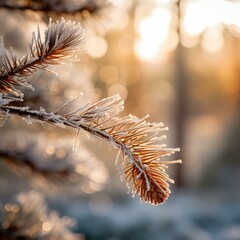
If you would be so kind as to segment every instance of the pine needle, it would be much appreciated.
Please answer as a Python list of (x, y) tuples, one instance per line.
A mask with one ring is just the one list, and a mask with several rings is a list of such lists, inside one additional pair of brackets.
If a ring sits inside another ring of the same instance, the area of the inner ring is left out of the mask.
[(157, 135), (161, 132), (166, 130), (162, 123), (153, 123), (147, 122), (147, 117), (140, 119), (131, 115), (120, 118), (116, 117), (123, 110), (123, 102), (118, 95), (106, 98), (94, 104), (85, 106), (70, 112), (65, 112), (69, 105), (73, 104), (74, 100), (70, 101), (63, 105), (64, 111), (61, 116), (53, 113), (48, 113), (43, 109), (40, 111), (7, 106), (0, 107), (3, 111), (25, 117), (30, 116), (30, 118), (57, 125), (64, 125), (78, 130), (83, 130), (95, 136), (108, 142), (112, 146), (119, 149), (122, 153), (118, 155), (117, 165), (121, 168), (119, 171), (122, 179), (126, 181), (126, 185), (131, 191), (133, 195), (138, 194), (143, 201), (156, 205), (162, 204), (170, 195), (169, 183), (174, 183), (165, 171), (168, 164), (182, 163), (180, 160), (165, 161), (161, 160), (163, 156), (174, 154), (178, 149), (164, 147), (158, 144), (159, 137)]
[(40, 69), (46, 69), (48, 65), (53, 65), (76, 61), (78, 54), (83, 51), (84, 35), (83, 27), (79, 23), (68, 21), (62, 18), (62, 19), (54, 23), (50, 19), (48, 27), (45, 33), (44, 41), (42, 41), (42, 36), (38, 27), (37, 33), (33, 33), (31, 42), (29, 46), (28, 53), (20, 59), (18, 59), (11, 49), (10, 52), (5, 49), (2, 36), (0, 39), (0, 62), (2, 66), (0, 70), (0, 91), (7, 94), (11, 92), (17, 96), (21, 96), (21, 92), (18, 88), (19, 86), (32, 89), (31, 85), (27, 84), (26, 77), (33, 74)]

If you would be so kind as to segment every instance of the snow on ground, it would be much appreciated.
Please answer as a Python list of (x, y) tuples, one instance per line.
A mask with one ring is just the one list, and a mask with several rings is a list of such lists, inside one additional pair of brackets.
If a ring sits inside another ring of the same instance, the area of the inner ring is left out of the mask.
[(140, 204), (138, 199), (130, 199), (120, 202), (111, 201), (109, 197), (100, 196), (99, 201), (94, 201), (94, 208), (92, 205), (92, 200), (88, 201), (75, 201), (71, 204), (66, 205), (59, 207), (65, 209), (63, 213), (73, 217), (77, 220), (77, 224), (74, 230), (82, 233), (86, 236), (86, 240), (176, 240), (240, 240), (240, 202), (230, 197), (226, 196), (220, 197), (213, 194), (209, 195), (203, 194), (177, 193), (175, 192), (166, 203), (161, 206), (153, 206), (146, 204)]

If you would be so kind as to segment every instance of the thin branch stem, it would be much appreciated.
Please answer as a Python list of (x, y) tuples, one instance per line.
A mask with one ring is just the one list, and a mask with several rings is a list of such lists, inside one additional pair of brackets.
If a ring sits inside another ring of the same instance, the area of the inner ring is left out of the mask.
[[(159, 138), (155, 137), (158, 132), (165, 130), (162, 123), (150, 123), (146, 122), (146, 117), (141, 119), (131, 116), (120, 118), (115, 117), (123, 108), (123, 103), (118, 96), (113, 96), (102, 100), (85, 108), (81, 107), (77, 110), (66, 112), (61, 115), (46, 112), (44, 109), (36, 110), (32, 110), (27, 107), (0, 106), (1, 110), (10, 114), (21, 116), (29, 120), (33, 119), (44, 122), (53, 124), (59, 126), (66, 126), (79, 130), (83, 130), (101, 139), (105, 140), (114, 147), (120, 149), (122, 153), (121, 167), (122, 176), (127, 182), (127, 186), (132, 189), (133, 195), (137, 193), (145, 201), (154, 204), (161, 204), (167, 199), (170, 193), (168, 182), (173, 182), (165, 172), (166, 165), (168, 161), (159, 161), (162, 156), (173, 154), (180, 149), (164, 148), (162, 145), (154, 144)], [(181, 163), (181, 160), (169, 161), (169, 164), (177, 163)], [(63, 105), (66, 110), (71, 103), (75, 100)], [(149, 139), (149, 141), (144, 139)]]
[(41, 167), (36, 164), (29, 156), (25, 155), (24, 154), (23, 152), (19, 152), (12, 150), (11, 151), (0, 149), (0, 156), (3, 158), (0, 158), (1, 159), (6, 159), (7, 162), (15, 165), (21, 167), (21, 166), (26, 167), (36, 174), (43, 176), (49, 179), (50, 178), (56, 177), (61, 178), (65, 178), (72, 174), (72, 170), (67, 167), (59, 169), (53, 168), (55, 169), (51, 169), (47, 167)]
[[(37, 12), (51, 13), (64, 14), (78, 14), (76, 13), (84, 14), (89, 13), (87, 14), (92, 14), (96, 12), (105, 7), (111, 6), (109, 5), (111, 4), (107, 1), (103, 1), (99, 3), (96, 2), (98, 1), (91, 1), (93, 0), (87, 1), (82, 1), (83, 3), (74, 7), (68, 8), (67, 7), (63, 5), (62, 8), (53, 4), (50, 4), (51, 1), (47, 2), (48, 1), (44, 1), (44, 3), (38, 4), (40, 3), (36, 4), (33, 3), (29, 4), (29, 0), (26, 4), (18, 5), (11, 4), (7, 1), (2, 0), (0, 3), (0, 8), (3, 8), (11, 10), (17, 10), (24, 11), (29, 10)], [(71, 5), (71, 0), (70, 3)]]

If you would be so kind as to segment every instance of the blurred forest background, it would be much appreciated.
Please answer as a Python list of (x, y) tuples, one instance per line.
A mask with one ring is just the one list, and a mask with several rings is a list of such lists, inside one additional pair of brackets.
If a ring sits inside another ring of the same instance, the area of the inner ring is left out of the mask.
[[(240, 0), (184, 0), (180, 1), (168, 0), (133, 0), (91, 1), (23, 0), (19, 1), (1, 0), (0, 5), (0, 35), (4, 37), (5, 48), (12, 48), (22, 57), (38, 24), (41, 31), (45, 30), (50, 17), (56, 20), (62, 17), (83, 23), (86, 33), (86, 52), (80, 56), (81, 61), (71, 66), (58, 66), (50, 68), (57, 74), (39, 71), (29, 82), (35, 87), (36, 91), (25, 91), (25, 101), (28, 105), (37, 109), (42, 106), (50, 111), (56, 110), (72, 96), (77, 96), (83, 93), (82, 102), (95, 101), (118, 93), (125, 101), (125, 114), (131, 114), (142, 117), (150, 113), (150, 121), (162, 122), (171, 129), (167, 132), (167, 147), (181, 147), (181, 152), (173, 157), (183, 159), (183, 164), (170, 167), (170, 176), (175, 180), (169, 200), (161, 206), (156, 207), (140, 203), (138, 198), (133, 199), (126, 193), (125, 184), (120, 182), (114, 163), (116, 153), (114, 149), (110, 151), (107, 144), (81, 136), (76, 151), (71, 150), (75, 144), (76, 134), (73, 130), (63, 129), (31, 122), (27, 123), (16, 118), (9, 119), (0, 130), (0, 189), (1, 209), (18, 212), (17, 204), (5, 204), (18, 195), (18, 204), (32, 204), (34, 208), (43, 208), (43, 196), (50, 209), (59, 212), (60, 216), (69, 216), (76, 221), (71, 231), (78, 233), (78, 239), (97, 239), (112, 240), (129, 239), (136, 240), (159, 239), (240, 240), (240, 232), (240, 70)], [(61, 174), (50, 174), (53, 170), (62, 168), (62, 161), (74, 167), (74, 172), (64, 182)], [(20, 160), (30, 158), (37, 162), (42, 172), (38, 173), (23, 167)], [(55, 223), (52, 215), (42, 222), (42, 231), (49, 232)], [(2, 210), (0, 217), (2, 228), (6, 228), (8, 224), (2, 220), (4, 215)], [(19, 165), (11, 167), (11, 158), (18, 159)]]

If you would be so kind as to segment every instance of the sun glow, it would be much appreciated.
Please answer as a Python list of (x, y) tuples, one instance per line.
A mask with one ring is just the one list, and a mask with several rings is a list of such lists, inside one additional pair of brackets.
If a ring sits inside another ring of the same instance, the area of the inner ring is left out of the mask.
[(191, 1), (187, 0), (189, 1), (185, 1), (182, 10), (183, 10), (181, 22), (181, 26), (182, 34), (181, 41), (184, 46), (189, 47), (193, 47), (199, 43), (199, 36), (202, 35), (201, 44), (202, 48), (209, 52), (216, 52), (220, 50), (223, 46), (224, 42), (223, 33), (223, 28), (230, 28), (232, 31), (232, 28), (240, 28), (240, 1), (232, 2), (224, 0), (211, 0), (213, 1), (203, 0)]
[(158, 56), (162, 46), (166, 41), (168, 37), (169, 33), (172, 16), (171, 17), (171, 12), (166, 8), (158, 8), (154, 10), (153, 10), (149, 16), (140, 21), (139, 25), (137, 26), (140, 37), (136, 40), (135, 45), (135, 51), (137, 55), (141, 60), (145, 60), (147, 61), (153, 59)]
[(172, 52), (176, 47), (180, 38), (181, 44), (184, 46), (190, 48), (199, 44), (206, 51), (210, 53), (215, 53), (221, 50), (224, 45), (224, 29), (226, 28), (232, 31), (236, 34), (240, 35), (240, 1), (214, 0), (208, 1), (210, 0), (184, 0), (181, 5), (181, 10), (180, 29), (181, 35), (179, 39), (176, 29), (177, 23), (177, 16), (176, 9), (170, 4), (157, 4), (160, 2), (156, 1), (151, 11), (146, 3), (141, 10), (139, 16), (137, 16), (136, 29), (138, 36), (135, 42), (134, 48), (136, 56), (143, 61), (157, 61), (165, 58), (169, 52)]

